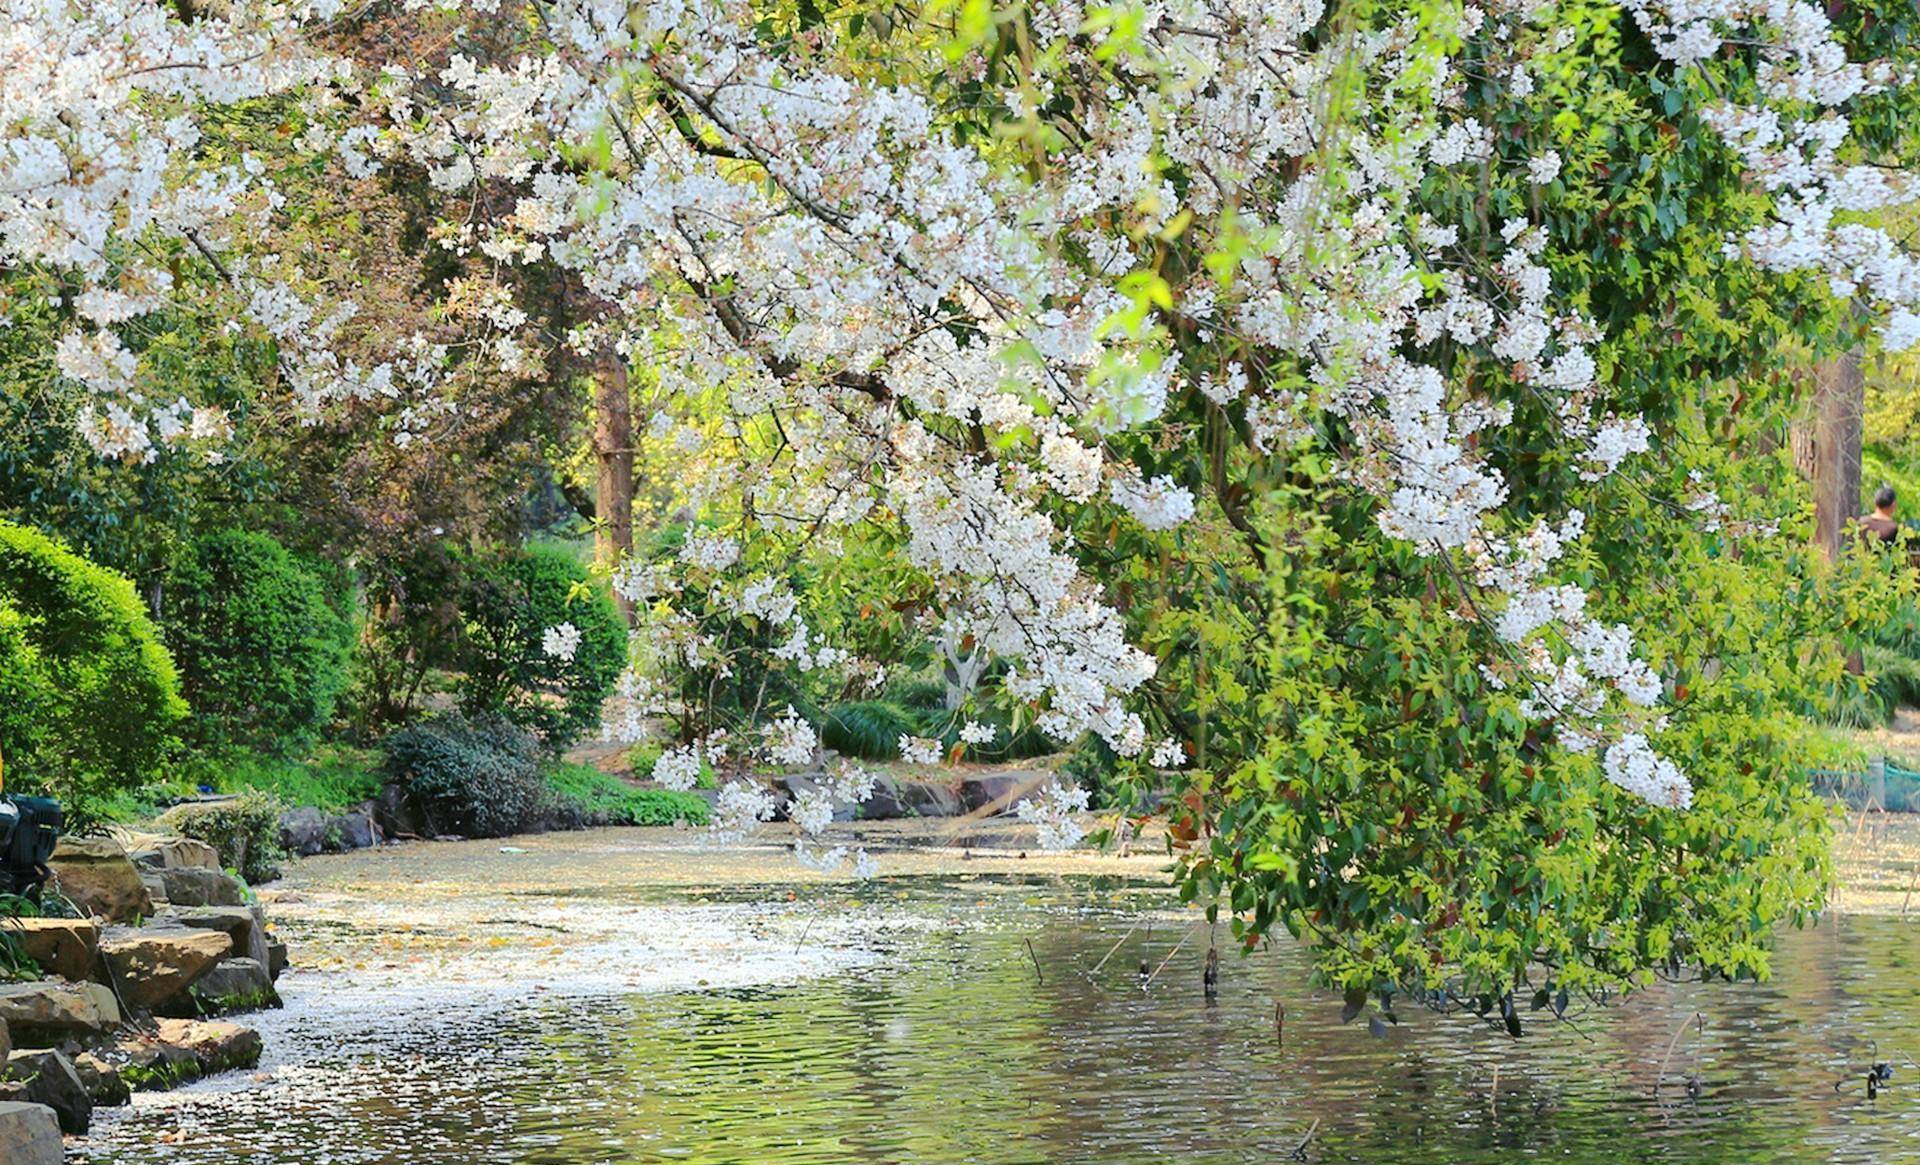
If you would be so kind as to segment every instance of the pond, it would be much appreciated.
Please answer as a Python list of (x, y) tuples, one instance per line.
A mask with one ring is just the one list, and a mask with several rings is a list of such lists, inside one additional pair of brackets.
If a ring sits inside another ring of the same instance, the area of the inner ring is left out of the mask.
[[(289, 976), (287, 1010), (263, 1018), (271, 1063), (100, 1116), (78, 1159), (125, 1165), (574, 1165), (652, 1162), (822, 1164), (845, 1162), (1506, 1162), (1515, 1159), (1721, 1163), (1920, 1160), (1920, 1019), (1920, 945), (1905, 919), (1842, 916), (1778, 940), (1775, 979), (1763, 985), (1664, 986), (1559, 1023), (1538, 1012), (1519, 1041), (1471, 1020), (1408, 1009), (1381, 1036), (1339, 1021), (1339, 999), (1308, 988), (1301, 951), (1284, 941), (1247, 959), (1225, 953), (1218, 999), (1205, 999), (1198, 974), (1208, 935), (1150, 879), (928, 875), (887, 878), (861, 889), (807, 886), (767, 908), (767, 887), (685, 893), (636, 891), (633, 901), (679, 931), (749, 926), (781, 966), (758, 984), (732, 966), (698, 989), (636, 992), (588, 975), (545, 983), (540, 955), (526, 952), (526, 979), (409, 994), (398, 982), (376, 990), (313, 974)], [(1896, 1067), (1891, 1087), (1870, 1101), (1860, 1083), (1876, 1053)]]

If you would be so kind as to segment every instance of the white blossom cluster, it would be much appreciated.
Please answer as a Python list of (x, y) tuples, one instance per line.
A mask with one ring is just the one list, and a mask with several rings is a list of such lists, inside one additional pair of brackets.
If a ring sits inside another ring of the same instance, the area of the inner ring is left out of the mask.
[(1055, 781), (1050, 781), (1035, 797), (1024, 799), (1015, 806), (1015, 813), (1020, 820), (1036, 826), (1038, 842), (1043, 850), (1062, 851), (1075, 847), (1086, 834), (1078, 816), (1089, 808), (1089, 795), (1087, 790)]
[(582, 632), (569, 621), (545, 629), (543, 633), (543, 651), (546, 656), (568, 662), (574, 659), (582, 640)]
[(1729, 253), (1743, 254), (1770, 271), (1822, 273), (1838, 299), (1857, 299), (1880, 313), (1882, 343), (1889, 351), (1902, 351), (1920, 339), (1920, 260), (1893, 231), (1861, 221), (1859, 213), (1910, 205), (1920, 194), (1913, 175), (1849, 153), (1849, 104), (1915, 80), (1885, 61), (1850, 61), (1824, 6), (1804, 0), (1627, 0), (1627, 6), (1663, 57), (1682, 66), (1697, 66), (1732, 45), (1753, 50), (1758, 59), (1753, 96), (1728, 99), (1704, 111), (1704, 120), (1738, 152), (1752, 179), (1776, 195), (1768, 220), (1727, 243)]
[(930, 766), (940, 763), (943, 753), (939, 740), (904, 734), (898, 736), (897, 747), (902, 760), (910, 764)]
[(771, 821), (776, 811), (777, 804), (772, 792), (754, 780), (742, 778), (723, 783), (718, 790), (709, 825), (709, 838), (717, 844), (738, 844), (753, 837), (767, 821)]

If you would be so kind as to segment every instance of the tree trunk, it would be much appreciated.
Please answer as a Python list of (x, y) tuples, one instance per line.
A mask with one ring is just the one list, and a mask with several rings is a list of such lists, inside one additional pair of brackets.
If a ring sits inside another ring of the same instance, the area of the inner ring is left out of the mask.
[(1857, 515), (1860, 497), (1864, 399), (1864, 378), (1859, 350), (1822, 363), (1816, 373), (1814, 453), (1815, 543), (1830, 560), (1836, 559), (1844, 546), (1849, 522)]
[[(624, 357), (611, 355), (594, 377), (595, 447), (597, 473), (595, 508), (598, 520), (596, 526), (596, 553), (601, 566), (610, 570), (618, 566), (633, 551), (633, 440), (627, 364)], [(615, 598), (623, 616), (631, 622), (632, 604), (616, 594)]]

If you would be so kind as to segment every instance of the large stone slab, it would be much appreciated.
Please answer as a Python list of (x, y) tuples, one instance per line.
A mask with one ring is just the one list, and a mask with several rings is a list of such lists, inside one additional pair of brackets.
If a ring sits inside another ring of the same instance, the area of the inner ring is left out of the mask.
[(183, 995), (190, 986), (232, 950), (232, 938), (223, 932), (170, 925), (137, 929), (111, 928), (101, 937), (100, 950), (123, 1000), (133, 1008), (153, 1008)]
[(74, 919), (22, 917), (0, 919), (0, 932), (14, 939), (45, 973), (75, 980), (85, 980), (94, 976), (100, 927), (92, 919)]
[(92, 1096), (71, 1061), (62, 1052), (55, 1050), (13, 1051), (7, 1059), (3, 1089), (12, 1094), (9, 1099), (48, 1106), (55, 1112), (61, 1131), (73, 1135), (85, 1134), (90, 1123), (93, 1107)]
[(136, 865), (146, 870), (180, 869), (187, 868), (211, 870), (217, 872), (221, 870), (218, 852), (212, 845), (197, 839), (173, 836), (147, 836), (130, 845), (129, 854)]
[(100, 983), (74, 983), (47, 980), (27, 983), (0, 984), (0, 1020), (11, 1033), (13, 1046), (50, 1046), (71, 1038), (93, 1036), (117, 1027), (121, 1021), (121, 1010), (111, 989)]
[(81, 910), (113, 922), (124, 923), (152, 915), (154, 908), (151, 898), (138, 870), (117, 841), (101, 837), (62, 837), (48, 863), (54, 877), (52, 888), (72, 901)]
[(197, 929), (218, 931), (229, 936), (231, 943), (229, 954), (235, 957), (251, 958), (265, 965), (271, 965), (270, 940), (261, 908), (257, 906), (207, 906), (184, 908), (169, 908), (158, 921)]
[(163, 886), (165, 899), (174, 906), (244, 906), (247, 900), (245, 885), (238, 879), (222, 871), (195, 867), (163, 868), (157, 872)]
[(44, 1105), (13, 1101), (0, 1102), (0, 1160), (10, 1165), (63, 1165), (64, 1147), (56, 1113)]

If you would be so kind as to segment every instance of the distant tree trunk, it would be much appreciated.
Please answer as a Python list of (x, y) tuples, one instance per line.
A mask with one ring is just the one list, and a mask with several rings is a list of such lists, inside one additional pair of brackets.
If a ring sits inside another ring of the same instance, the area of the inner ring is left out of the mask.
[(1848, 523), (1857, 515), (1860, 500), (1864, 399), (1864, 379), (1860, 352), (1856, 350), (1821, 364), (1817, 370), (1814, 408), (1813, 477), (1815, 500), (1815, 543), (1830, 560), (1836, 559), (1843, 548)]
[[(612, 355), (594, 375), (595, 447), (597, 474), (595, 508), (597, 519), (596, 553), (600, 563), (611, 570), (633, 552), (633, 488), (634, 452), (627, 363), (624, 357)], [(615, 596), (623, 616), (631, 622), (632, 608), (628, 600)]]

